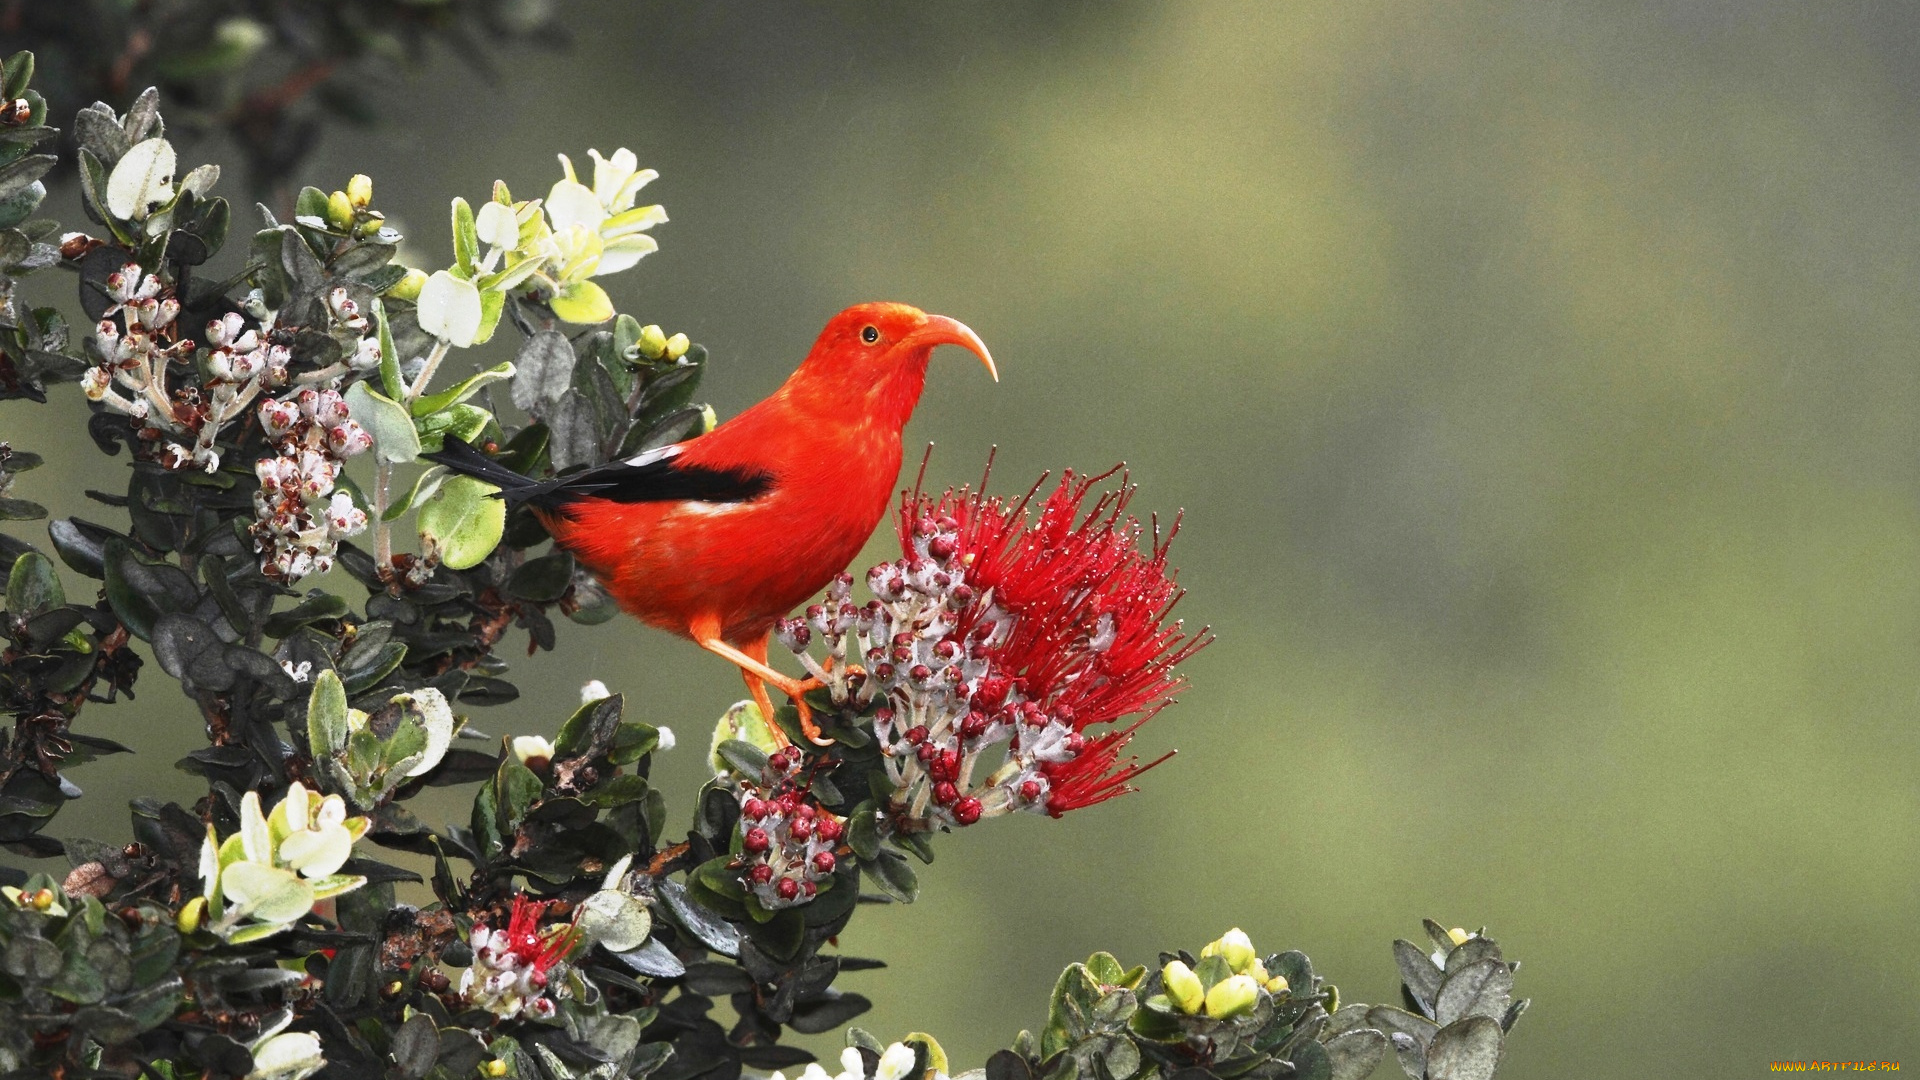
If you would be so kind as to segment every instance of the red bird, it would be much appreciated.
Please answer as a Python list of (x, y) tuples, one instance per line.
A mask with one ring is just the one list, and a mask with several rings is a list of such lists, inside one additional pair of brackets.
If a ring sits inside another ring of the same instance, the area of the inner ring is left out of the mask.
[(774, 623), (826, 586), (853, 559), (887, 511), (901, 465), (903, 429), (920, 398), (931, 352), (939, 345), (958, 345), (975, 353), (998, 381), (989, 351), (974, 331), (954, 320), (895, 303), (870, 303), (846, 309), (828, 323), (803, 363), (773, 395), (699, 437), (542, 482), (519, 475), (455, 438), (429, 459), (493, 484), (510, 504), (528, 503), (558, 543), (603, 584), (626, 611), (652, 625), (683, 636), (737, 665), (764, 717), (773, 715), (766, 683), (792, 697), (808, 738), (822, 741), (802, 696), (812, 684), (780, 674), (767, 664), (768, 641)]

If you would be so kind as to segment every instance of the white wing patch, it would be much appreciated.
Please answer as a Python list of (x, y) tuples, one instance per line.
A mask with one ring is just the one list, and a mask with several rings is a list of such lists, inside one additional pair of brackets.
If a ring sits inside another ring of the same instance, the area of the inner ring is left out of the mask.
[(671, 444), (649, 450), (626, 460), (625, 465), (638, 467), (673, 458), (679, 455), (683, 448), (680, 444)]

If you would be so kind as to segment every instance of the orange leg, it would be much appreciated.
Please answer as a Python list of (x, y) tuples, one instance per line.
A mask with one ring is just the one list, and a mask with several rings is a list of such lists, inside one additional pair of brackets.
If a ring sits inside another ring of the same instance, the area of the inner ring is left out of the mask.
[(719, 637), (718, 619), (704, 617), (694, 621), (690, 627), (692, 637), (701, 647), (738, 665), (749, 691), (776, 738), (784, 740), (784, 736), (773, 722), (771, 702), (766, 687), (769, 683), (789, 696), (796, 707), (801, 728), (811, 742), (820, 746), (832, 745), (832, 741), (823, 737), (804, 698), (804, 694), (820, 685), (815, 679), (797, 680), (773, 669), (766, 663), (769, 636), (765, 635), (741, 648), (728, 644)]

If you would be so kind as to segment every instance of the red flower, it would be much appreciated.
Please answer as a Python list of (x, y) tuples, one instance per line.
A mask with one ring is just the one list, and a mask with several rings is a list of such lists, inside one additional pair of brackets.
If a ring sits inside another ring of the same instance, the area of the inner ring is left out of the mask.
[(552, 902), (530, 901), (523, 892), (515, 895), (506, 936), (506, 949), (519, 963), (533, 971), (535, 985), (544, 985), (548, 971), (566, 957), (581, 939), (575, 926), (555, 926), (542, 931), (539, 926), (539, 918)]
[[(1170, 614), (1182, 595), (1166, 557), (1180, 519), (1162, 533), (1156, 518), (1147, 526), (1124, 512), (1136, 489), (1125, 481), (1085, 505), (1094, 486), (1119, 472), (1118, 468), (1096, 477), (1078, 477), (1069, 470), (1035, 515), (1030, 510), (1040, 483), (1015, 504), (977, 492), (949, 490), (937, 500), (917, 490), (903, 496), (896, 521), (909, 563), (951, 531), (957, 538), (957, 552), (929, 551), (938, 561), (959, 569), (971, 594), (951, 638), (983, 647), (992, 673), (974, 694), (974, 707), (987, 715), (1002, 710), (1011, 697), (1022, 701), (1024, 710), (1071, 727), (1070, 758), (1041, 762), (1046, 810), (1054, 816), (1128, 792), (1133, 778), (1172, 754), (1144, 765), (1120, 756), (1139, 726), (1171, 702), (1186, 684), (1175, 668), (1212, 640), (1205, 630), (1188, 636)], [(1124, 729), (1087, 731), (1136, 715)]]

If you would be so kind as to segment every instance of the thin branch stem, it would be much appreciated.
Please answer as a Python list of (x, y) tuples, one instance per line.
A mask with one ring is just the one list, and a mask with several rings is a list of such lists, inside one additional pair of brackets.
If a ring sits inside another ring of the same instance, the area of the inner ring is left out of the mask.
[(410, 404), (422, 395), (439, 366), (452, 347), (447, 339), (438, 339), (433, 349), (430, 353), (421, 371), (407, 391), (403, 403)]

